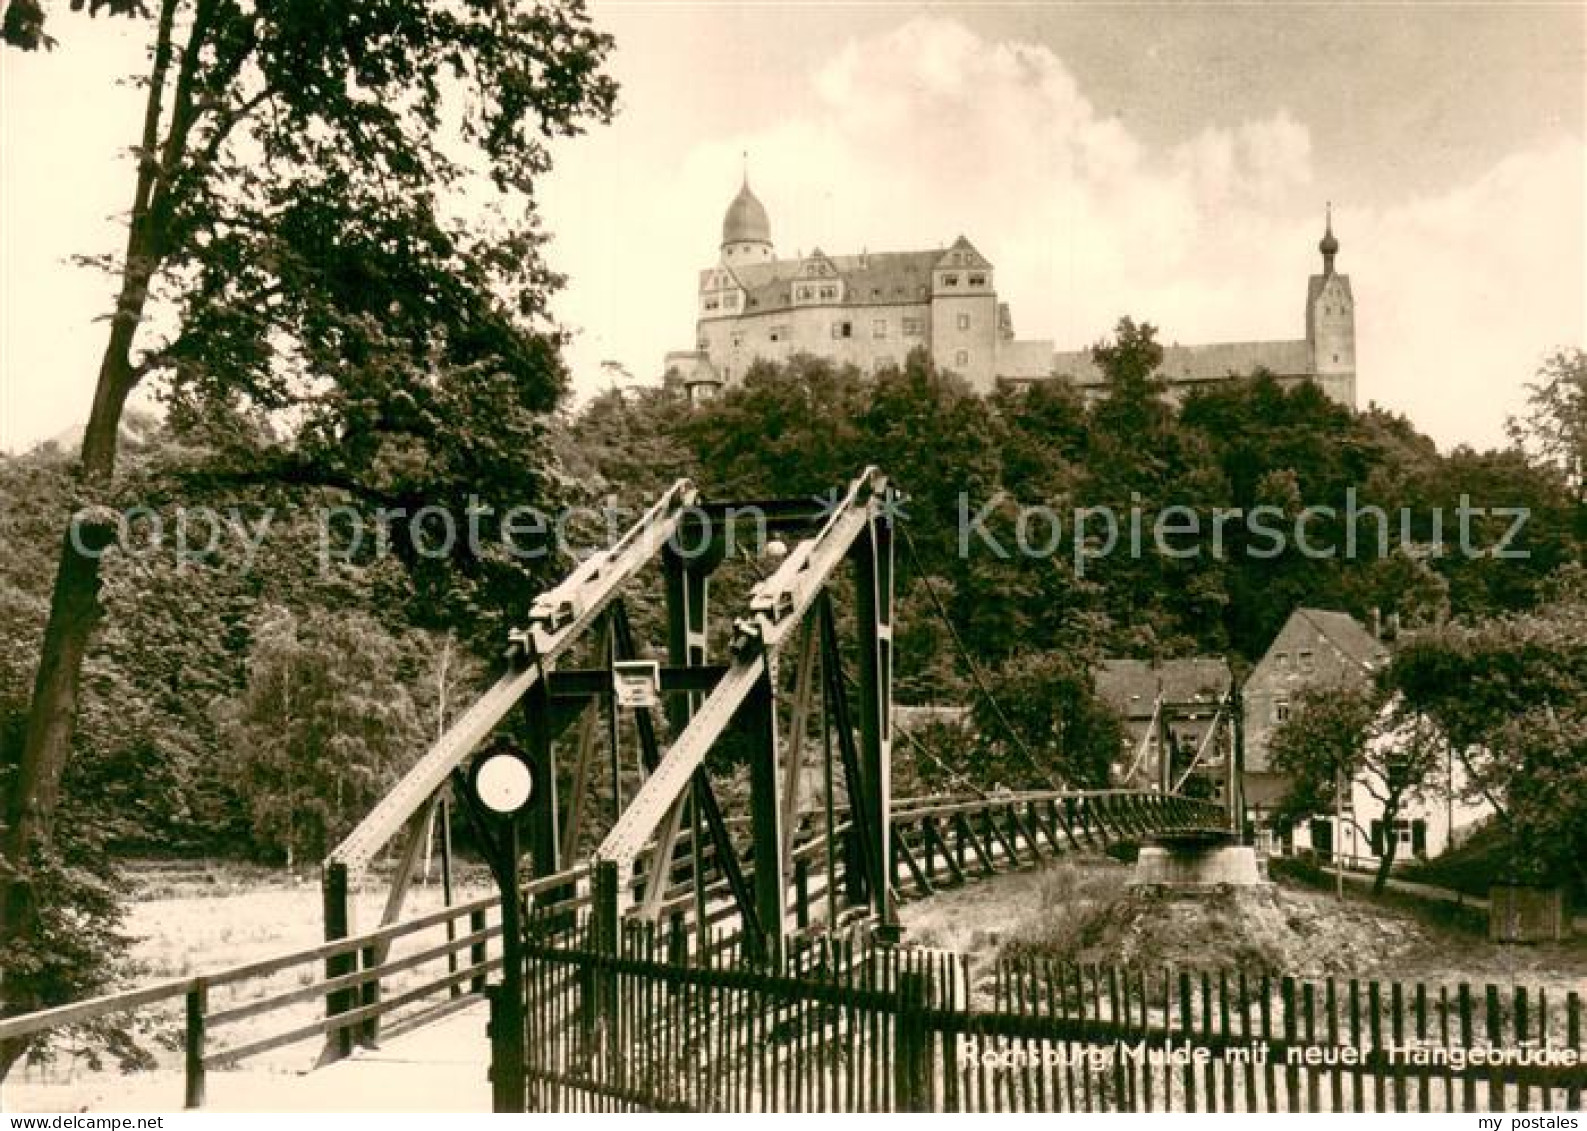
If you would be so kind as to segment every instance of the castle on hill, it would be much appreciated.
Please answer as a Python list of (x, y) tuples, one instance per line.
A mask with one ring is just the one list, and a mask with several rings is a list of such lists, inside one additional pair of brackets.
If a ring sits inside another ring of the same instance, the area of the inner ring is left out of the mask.
[[(831, 255), (817, 249), (799, 258), (776, 258), (768, 215), (746, 179), (724, 215), (719, 259), (699, 273), (695, 347), (666, 354), (664, 384), (701, 400), (739, 381), (756, 359), (780, 362), (802, 352), (870, 371), (901, 362), (914, 347), (925, 347), (938, 367), (956, 373), (978, 392), (1054, 379), (1068, 380), (1087, 397), (1100, 396), (1106, 382), (1087, 350), (1055, 352), (1052, 341), (1016, 339), (1009, 305), (998, 298), (994, 266), (962, 235), (947, 249)], [(1303, 339), (1166, 346), (1160, 373), (1174, 398), (1204, 384), (1267, 369), (1286, 385), (1312, 380), (1335, 402), (1356, 407), (1354, 305), (1349, 278), (1334, 269), (1339, 245), (1329, 216), (1321, 242), (1322, 272), (1309, 277)]]

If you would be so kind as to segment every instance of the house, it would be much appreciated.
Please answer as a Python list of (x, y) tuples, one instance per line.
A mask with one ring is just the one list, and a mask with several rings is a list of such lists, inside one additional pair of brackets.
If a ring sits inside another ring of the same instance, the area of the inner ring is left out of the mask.
[(1385, 645), (1348, 613), (1301, 607), (1294, 610), (1246, 680), (1242, 690), (1244, 733), (1243, 789), (1249, 824), (1258, 830), (1259, 838), (1268, 826), (1270, 814), (1287, 789), (1287, 780), (1270, 767), (1269, 747), (1274, 730), (1287, 719), (1295, 697), (1306, 688), (1368, 681), (1389, 656)]
[[(1301, 607), (1294, 610), (1242, 687), (1244, 754), (1243, 789), (1248, 821), (1264, 847), (1288, 851), (1297, 846), (1293, 832), (1276, 844), (1269, 818), (1289, 786), (1286, 777), (1272, 768), (1269, 751), (1274, 731), (1287, 719), (1294, 701), (1305, 688), (1365, 684), (1389, 660), (1389, 648), (1375, 634), (1346, 612)], [(1465, 781), (1462, 768), (1445, 743), (1445, 777), (1407, 805), (1391, 830), (1383, 829), (1375, 819), (1382, 806), (1375, 795), (1382, 791), (1371, 772), (1366, 770), (1342, 790), (1340, 814), (1319, 814), (1299, 830), (1299, 845), (1331, 857), (1335, 850), (1367, 867), (1381, 859), (1387, 835), (1398, 839), (1397, 859), (1436, 856), (1460, 839), (1461, 833), (1492, 812), (1486, 804), (1474, 805), (1459, 800)], [(1380, 764), (1385, 753), (1412, 740), (1404, 725), (1397, 729), (1386, 724), (1373, 740), (1375, 750), (1366, 762)], [(1385, 706), (1385, 725), (1396, 705)]]
[[(1385, 853), (1389, 836), (1396, 840), (1395, 862), (1436, 857), (1462, 841), (1475, 826), (1494, 814), (1492, 807), (1484, 801), (1472, 802), (1463, 798), (1469, 779), (1462, 762), (1454, 756), (1453, 749), (1425, 719), (1395, 723), (1396, 704), (1390, 703), (1383, 708), (1380, 731), (1372, 740), (1365, 762), (1369, 768), (1358, 774), (1342, 794), (1340, 812), (1313, 817), (1303, 826), (1300, 845), (1330, 860), (1336, 849), (1351, 865), (1374, 870)], [(1441, 764), (1421, 796), (1410, 798), (1390, 830), (1382, 823), (1381, 778), (1369, 767), (1384, 765), (1389, 754), (1416, 741), (1433, 741), (1435, 755), (1442, 754)], [(1425, 729), (1422, 736), (1412, 732), (1417, 726)]]
[[(1163, 788), (1166, 772), (1169, 788), (1180, 788), (1189, 774), (1201, 778), (1204, 795), (1221, 801), (1228, 797), (1228, 774), (1234, 747), (1231, 695), (1234, 676), (1222, 657), (1192, 657), (1153, 663), (1131, 659), (1106, 659), (1099, 664), (1094, 676), (1096, 694), (1119, 714), (1125, 729), (1125, 739), (1110, 776), (1114, 785), (1133, 788)], [(1172, 752), (1166, 767), (1161, 754), (1165, 746)]]

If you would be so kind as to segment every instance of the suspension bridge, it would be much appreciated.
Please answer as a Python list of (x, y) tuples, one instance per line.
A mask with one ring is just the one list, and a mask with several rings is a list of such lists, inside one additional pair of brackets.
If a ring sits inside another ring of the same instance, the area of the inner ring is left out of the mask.
[[(848, 974), (899, 943), (898, 902), (1120, 840), (1227, 841), (1241, 818), (1235, 757), (1225, 758), (1221, 801), (1178, 791), (1192, 776), (1163, 755), (1157, 780), (1141, 786), (1139, 751), (1129, 789), (994, 790), (957, 776), (962, 792), (910, 800), (893, 797), (895, 564), (902, 496), (885, 475), (871, 467), (827, 498), (714, 502), (679, 480), (609, 547), (590, 555), (533, 603), (526, 625), (511, 634), (503, 671), (332, 852), (323, 867), (325, 944), (270, 960), (0, 1022), (0, 1040), (165, 1002), (185, 1001), (186, 1103), (202, 1104), (207, 1073), (292, 1044), (322, 1039), (321, 1065), (491, 997), (494, 1103), (521, 1110), (549, 1035), (529, 1032), (548, 1009), (569, 1011), (566, 1029), (607, 1039), (624, 1007), (595, 966), (551, 983), (533, 956), (566, 943), (612, 961), (635, 939), (664, 940), (664, 960), (680, 969), (737, 967), (769, 977), (790, 977), (820, 947), (849, 946)], [(431, 832), (433, 811), (449, 799), (460, 808), (508, 900), (480, 899), (412, 917), (404, 909)], [(713, 575), (748, 544), (757, 579), (735, 617), (717, 624), (710, 602)], [(482, 792), (478, 768), (493, 757), (523, 765), (522, 805), (505, 818)], [(322, 1001), (324, 1014), (226, 1048), (216, 1041), (228, 1024)], [(358, 930), (350, 898), (378, 854), (395, 854), (378, 922)], [(228, 993), (289, 969), (324, 971), (290, 988), (217, 1005)], [(665, 611), (666, 639), (657, 646), (638, 638), (630, 603)], [(620, 764), (620, 726), (637, 737), (637, 766)], [(657, 1040), (658, 1017), (648, 1018), (642, 1039)]]

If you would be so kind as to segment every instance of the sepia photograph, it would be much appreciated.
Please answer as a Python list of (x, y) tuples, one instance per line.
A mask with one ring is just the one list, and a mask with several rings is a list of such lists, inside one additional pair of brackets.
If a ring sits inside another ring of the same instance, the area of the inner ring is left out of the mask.
[(1587, 12), (1583, 0), (1006, 0), (0, 0), (0, 1119), (6, 1127), (130, 1131), (284, 1112), (347, 1120), (514, 1113), (1434, 1114), (1476, 1131), (1579, 1130), (1587, 1066)]

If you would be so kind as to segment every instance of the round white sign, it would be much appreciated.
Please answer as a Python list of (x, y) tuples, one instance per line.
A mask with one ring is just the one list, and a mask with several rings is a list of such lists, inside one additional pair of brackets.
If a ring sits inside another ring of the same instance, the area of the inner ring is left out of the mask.
[(509, 754), (500, 754), (489, 757), (480, 767), (474, 776), (475, 790), (482, 803), (493, 811), (502, 814), (515, 813), (527, 803), (532, 793), (533, 785), (530, 769), (521, 758)]

